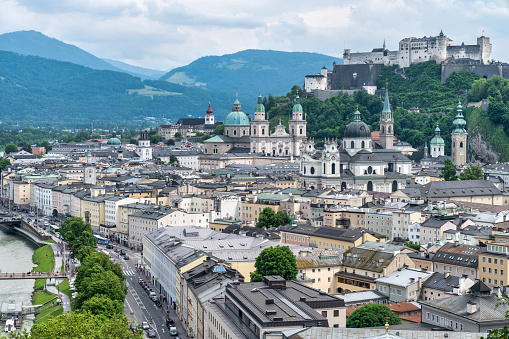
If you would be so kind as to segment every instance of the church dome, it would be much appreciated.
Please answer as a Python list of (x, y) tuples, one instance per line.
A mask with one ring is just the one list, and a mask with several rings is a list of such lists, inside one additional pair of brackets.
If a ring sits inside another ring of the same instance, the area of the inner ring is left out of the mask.
[(360, 112), (357, 110), (354, 114), (354, 121), (348, 124), (345, 128), (344, 134), (344, 138), (371, 138), (371, 132), (369, 126), (365, 123), (361, 121), (360, 116)]
[(236, 99), (233, 105), (233, 107), (232, 112), (228, 114), (224, 122), (225, 127), (226, 126), (250, 126), (250, 121), (248, 117), (245, 113), (242, 112), (241, 105), (238, 99)]
[(121, 144), (121, 142), (119, 138), (113, 137), (108, 140), (106, 144), (112, 146), (120, 146)]
[(444, 146), (445, 144), (444, 140), (443, 139), (440, 135), (440, 129), (438, 125), (437, 126), (435, 130), (435, 135), (431, 141), (430, 145), (433, 146)]
[(300, 99), (298, 95), (296, 97), (296, 102), (294, 106), (293, 107), (292, 112), (303, 112), (303, 109), (300, 103)]

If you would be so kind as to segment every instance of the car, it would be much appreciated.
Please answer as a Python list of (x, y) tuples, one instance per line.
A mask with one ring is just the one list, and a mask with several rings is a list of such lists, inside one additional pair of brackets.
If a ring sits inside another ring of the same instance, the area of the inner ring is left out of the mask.
[(107, 247), (105, 248), (109, 249), (113, 249), (113, 246), (110, 244), (109, 244), (105, 246)]
[(148, 323), (149, 322), (144, 321), (143, 323), (142, 321), (142, 327), (145, 331), (146, 330), (150, 329), (150, 327)]
[(114, 252), (117, 253), (121, 250), (117, 248), (114, 248)]
[(123, 255), (121, 256), (126, 255), (125, 251), (124, 250), (120, 250), (120, 255)]
[(145, 281), (141, 278), (138, 279), (140, 285)]
[(170, 327), (174, 325), (174, 320), (172, 318), (168, 318), (167, 317), (166, 322), (167, 327)]
[(169, 328), (169, 332), (171, 336), (177, 336), (178, 334), (177, 328), (173, 326), (174, 327), (171, 327)]
[(137, 329), (137, 324), (133, 323), (130, 325), (130, 328), (134, 333)]
[(130, 259), (129, 256), (125, 255), (123, 258), (125, 259), (123, 260), (129, 260)]
[(156, 334), (155, 329), (154, 331), (151, 327), (148, 331), (148, 337), (151, 338), (156, 338)]

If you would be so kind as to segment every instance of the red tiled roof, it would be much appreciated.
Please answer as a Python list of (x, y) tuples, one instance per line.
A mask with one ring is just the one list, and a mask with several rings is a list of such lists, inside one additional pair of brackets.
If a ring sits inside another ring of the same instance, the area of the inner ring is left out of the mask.
[(404, 316), (399, 317), (404, 320), (416, 323), (421, 323), (421, 314), (415, 314), (417, 315)]
[(407, 302), (401, 302), (397, 303), (394, 303), (386, 305), (395, 313), (398, 314), (398, 313), (402, 313), (414, 311), (420, 311), (420, 308), (411, 303)]

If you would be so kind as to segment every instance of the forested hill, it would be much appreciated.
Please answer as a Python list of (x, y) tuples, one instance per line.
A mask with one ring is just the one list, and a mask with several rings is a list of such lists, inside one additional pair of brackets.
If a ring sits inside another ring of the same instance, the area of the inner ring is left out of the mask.
[(138, 76), (145, 78), (155, 79), (160, 77), (160, 73), (156, 78), (158, 72), (128, 65), (120, 62), (103, 60), (85, 51), (74, 45), (65, 43), (54, 38), (49, 37), (39, 32), (31, 30), (32, 31), (20, 31), (8, 33), (0, 35), (0, 50), (13, 52), (25, 55), (37, 56), (49, 59), (68, 62), (100, 70), (109, 70), (128, 73), (134, 76)]
[(343, 64), (343, 59), (315, 53), (297, 52), (287, 52), (267, 50), (256, 50), (252, 49), (220, 56), (208, 56), (200, 58), (188, 65), (174, 69), (159, 79), (175, 83), (202, 87), (214, 91), (220, 91), (230, 94), (238, 93), (240, 100), (245, 107), (255, 107), (259, 89), (265, 97), (270, 94), (278, 96), (282, 95), (295, 84), (303, 85), (305, 75), (318, 74), (324, 66), (331, 70), (334, 61), (338, 64)]
[[(411, 66), (402, 75), (400, 70), (386, 66), (377, 83), (379, 89), (383, 89), (388, 81), (389, 95), (395, 122), (394, 126), (395, 134), (399, 139), (408, 142), (417, 148), (421, 147), (434, 136), (434, 130), (438, 122), (446, 145), (446, 153), (450, 153), (450, 135), (458, 101), (465, 101), (466, 93), (478, 76), (469, 72), (454, 73), (444, 84), (440, 84), (440, 66), (434, 62), (429, 62)], [(353, 120), (353, 114), (357, 107), (362, 115), (362, 120), (370, 126), (372, 131), (379, 131), (379, 119), (383, 104), (379, 96), (371, 95), (364, 91), (357, 91), (353, 96), (342, 93), (323, 102), (313, 98), (302, 100), (303, 109), (307, 114), (308, 130), (308, 136), (320, 139), (327, 137), (332, 137), (342, 138), (345, 126)], [(296, 92), (296, 87), (284, 97), (269, 97), (266, 101), (266, 110), (271, 118), (272, 126), (281, 119), (286, 123), (291, 112)], [(419, 107), (421, 113), (415, 114), (409, 113), (407, 109), (412, 107)]]
[[(234, 97), (197, 88), (189, 88), (166, 82), (145, 80), (120, 72), (95, 70), (75, 64), (31, 56), (23, 56), (15, 53), (0, 51), (0, 122), (5, 123), (17, 123), (21, 125), (67, 127), (88, 127), (94, 119), (98, 128), (103, 124), (114, 123), (117, 127), (137, 125), (138, 129), (142, 125), (145, 117), (176, 119), (190, 115), (194, 117), (202, 117), (210, 101), (213, 105), (213, 110), (222, 118), (230, 111)], [(127, 94), (134, 89), (139, 89), (138, 93)], [(145, 85), (152, 86), (145, 89)]]

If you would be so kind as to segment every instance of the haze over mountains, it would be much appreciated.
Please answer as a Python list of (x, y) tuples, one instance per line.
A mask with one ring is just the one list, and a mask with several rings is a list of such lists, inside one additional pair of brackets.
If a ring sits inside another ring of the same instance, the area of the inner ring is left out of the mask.
[[(314, 53), (299, 53), (253, 50), (248, 50), (229, 55), (203, 57), (188, 65), (173, 70), (163, 75), (160, 80), (150, 80), (161, 75), (161, 72), (129, 65), (116, 61), (105, 61), (77, 47), (46, 36), (36, 31), (23, 31), (0, 35), (0, 50), (9, 51), (0, 53), (0, 120), (4, 122), (35, 125), (57, 124), (61, 126), (74, 127), (74, 123), (87, 124), (94, 120), (119, 126), (150, 116), (160, 122), (163, 116), (173, 122), (182, 117), (201, 117), (210, 102), (219, 120), (231, 111), (232, 103), (237, 92), (243, 105), (243, 110), (248, 113), (253, 111), (260, 89), (264, 97), (270, 94), (277, 96), (286, 94), (294, 84), (303, 85), (305, 75), (318, 73), (323, 66), (331, 67), (333, 61), (341, 63), (341, 59)], [(61, 116), (69, 117), (62, 121)]]

